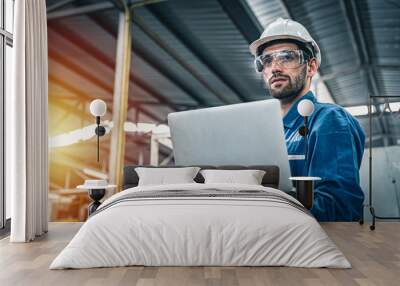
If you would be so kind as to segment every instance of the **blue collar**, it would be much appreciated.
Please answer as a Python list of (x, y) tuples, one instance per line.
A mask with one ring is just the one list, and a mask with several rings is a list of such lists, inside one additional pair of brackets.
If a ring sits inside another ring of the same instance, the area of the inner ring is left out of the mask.
[(292, 105), (287, 113), (284, 117), (283, 119), (283, 123), (286, 128), (292, 128), (295, 126), (296, 122), (301, 115), (299, 114), (297, 110), (297, 106), (300, 101), (304, 99), (308, 99), (312, 101), (315, 104), (317, 101), (315, 97), (312, 92), (313, 91), (308, 91), (307, 93), (295, 101)]

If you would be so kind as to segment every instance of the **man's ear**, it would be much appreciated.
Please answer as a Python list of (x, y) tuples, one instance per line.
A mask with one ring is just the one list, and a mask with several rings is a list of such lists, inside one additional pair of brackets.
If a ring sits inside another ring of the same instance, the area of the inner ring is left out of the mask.
[(310, 59), (308, 66), (307, 73), (309, 77), (313, 77), (317, 72), (318, 68), (317, 60), (315, 58), (311, 58), (313, 59)]

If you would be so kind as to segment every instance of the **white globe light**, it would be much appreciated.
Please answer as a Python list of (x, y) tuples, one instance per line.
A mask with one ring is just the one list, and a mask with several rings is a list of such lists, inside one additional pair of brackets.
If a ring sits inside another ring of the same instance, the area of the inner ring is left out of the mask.
[(92, 115), (98, 117), (96, 116), (101, 116), (105, 115), (107, 109), (106, 104), (103, 100), (99, 99), (96, 99), (92, 101), (90, 105), (90, 111)]
[(313, 113), (314, 109), (314, 105), (312, 101), (307, 99), (303, 99), (305, 100), (301, 100), (298, 105), (297, 108), (299, 114), (304, 117), (309, 116)]

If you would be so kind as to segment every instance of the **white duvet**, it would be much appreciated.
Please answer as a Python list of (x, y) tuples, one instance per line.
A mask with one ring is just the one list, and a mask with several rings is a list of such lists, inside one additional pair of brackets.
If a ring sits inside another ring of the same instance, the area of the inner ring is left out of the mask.
[[(84, 224), (72, 240), (50, 265), (50, 269), (108, 267), (134, 265), (157, 266), (280, 266), (350, 268), (350, 264), (313, 217), (290, 205), (254, 198), (189, 198), (161, 198), (126, 201), (110, 206), (92, 217)], [(222, 184), (181, 184), (157, 186), (135, 187), (116, 194), (105, 201), (100, 208), (105, 207), (117, 199), (132, 192), (175, 190), (202, 190), (206, 188), (216, 188), (220, 190), (264, 190), (285, 196), (294, 201), (291, 197), (278, 190), (261, 186)]]

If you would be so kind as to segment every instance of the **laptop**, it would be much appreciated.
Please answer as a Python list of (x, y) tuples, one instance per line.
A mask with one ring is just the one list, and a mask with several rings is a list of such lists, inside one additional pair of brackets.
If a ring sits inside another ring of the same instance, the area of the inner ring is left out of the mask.
[(174, 155), (176, 165), (213, 165), (217, 166), (224, 165), (277, 165), (280, 169), (279, 189), (287, 192), (292, 190), (292, 184), (289, 179), (290, 171), (279, 100), (274, 99), (265, 100), (186, 111), (171, 113), (167, 116), (170, 129)]

